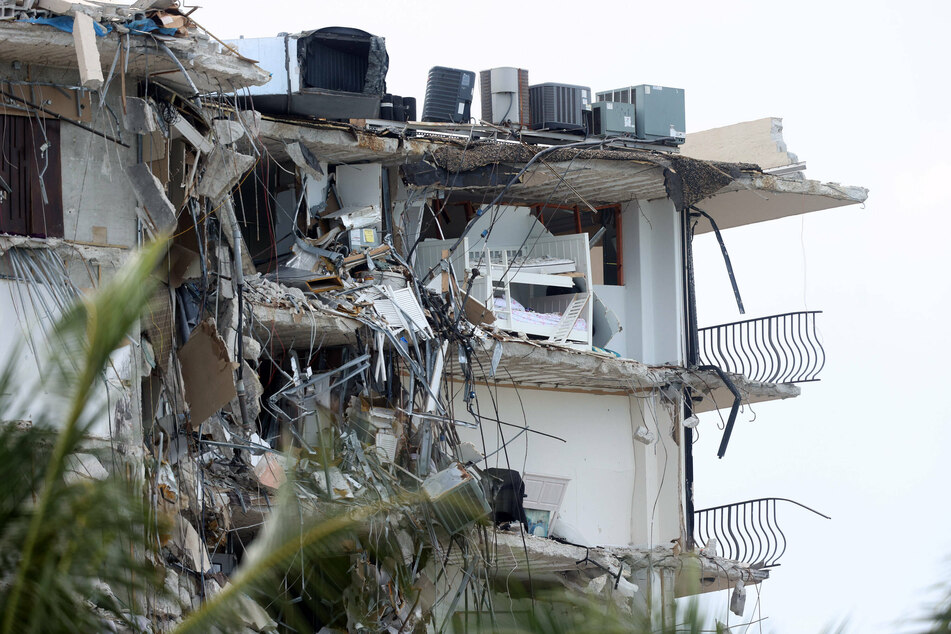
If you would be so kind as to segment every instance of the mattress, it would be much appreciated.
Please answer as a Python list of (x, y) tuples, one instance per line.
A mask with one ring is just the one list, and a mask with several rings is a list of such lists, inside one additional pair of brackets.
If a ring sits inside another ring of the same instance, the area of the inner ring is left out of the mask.
[[(553, 327), (558, 325), (562, 317), (561, 313), (539, 313), (526, 308), (514, 299), (512, 301), (511, 322), (548, 327)], [(586, 333), (588, 331), (586, 321), (582, 318), (578, 318), (573, 327), (572, 332)], [(494, 304), (496, 312), (508, 312), (504, 298), (495, 298)]]

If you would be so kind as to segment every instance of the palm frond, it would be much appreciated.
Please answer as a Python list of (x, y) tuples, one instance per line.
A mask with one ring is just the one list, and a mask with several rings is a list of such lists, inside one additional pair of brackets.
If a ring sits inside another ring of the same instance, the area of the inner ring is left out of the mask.
[[(29, 428), (6, 422), (0, 430), (0, 475), (7, 476), (0, 506), (0, 555), (6, 575), (0, 581), (0, 632), (89, 631), (101, 629), (103, 613), (120, 620), (140, 610), (137, 604), (160, 577), (146, 559), (147, 513), (140, 489), (121, 474), (102, 479), (66, 478), (70, 461), (80, 450), (100, 410), (94, 397), (110, 355), (121, 345), (141, 313), (154, 285), (150, 277), (166, 247), (159, 241), (135, 254), (110, 282), (66, 312), (51, 333), (42, 386), (55, 397)], [(7, 366), (0, 374), (1, 409), (10, 402), (12, 373)], [(121, 588), (121, 598), (107, 588)], [(7, 413), (0, 410), (0, 420), (9, 420)]]

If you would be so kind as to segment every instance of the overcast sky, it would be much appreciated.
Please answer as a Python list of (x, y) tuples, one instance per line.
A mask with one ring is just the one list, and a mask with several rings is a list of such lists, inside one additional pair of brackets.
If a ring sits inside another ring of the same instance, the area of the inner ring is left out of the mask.
[[(870, 188), (868, 203), (724, 232), (750, 318), (803, 309), (824, 310), (820, 324), (828, 359), (821, 382), (804, 384), (801, 398), (757, 406), (742, 413), (725, 459), (716, 460), (717, 416), (704, 416), (696, 449), (697, 508), (765, 496), (790, 497), (834, 517), (829, 522), (792, 507), (780, 509), (789, 545), (782, 564), (761, 588), (763, 632), (814, 632), (847, 616), (853, 632), (915, 631), (914, 620), (934, 584), (951, 578), (951, 507), (949, 500), (948, 354), (950, 306), (948, 252), (951, 116), (948, 74), (951, 4), (944, 2), (823, 1), (775, 2), (477, 2), (316, 2), (211, 0), (194, 17), (221, 38), (256, 37), (334, 26), (354, 26), (385, 37), (391, 64), (387, 81), (389, 92), (417, 97), (421, 113), (427, 69), (439, 65), (478, 71), (497, 66), (527, 67), (531, 83), (554, 82), (588, 85), (595, 91), (643, 83), (685, 88), (688, 132), (769, 116), (783, 116), (788, 147), (808, 163), (807, 177)], [(699, 314), (702, 326), (739, 319), (715, 239), (709, 234), (696, 239)], [(709, 609), (724, 618), (728, 597), (722, 592), (710, 601)], [(752, 619), (758, 590), (749, 589), (746, 620)]]

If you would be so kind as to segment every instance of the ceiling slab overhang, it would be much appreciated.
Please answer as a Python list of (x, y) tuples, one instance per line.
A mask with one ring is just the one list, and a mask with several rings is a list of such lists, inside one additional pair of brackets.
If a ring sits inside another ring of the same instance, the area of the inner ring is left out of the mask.
[[(721, 230), (834, 208), (863, 203), (867, 198), (869, 192), (866, 188), (828, 183), (813, 180), (781, 177), (762, 174), (746, 174), (741, 176), (710, 197), (695, 205), (712, 216)], [(709, 223), (701, 222), (696, 229), (698, 234), (713, 231)]]

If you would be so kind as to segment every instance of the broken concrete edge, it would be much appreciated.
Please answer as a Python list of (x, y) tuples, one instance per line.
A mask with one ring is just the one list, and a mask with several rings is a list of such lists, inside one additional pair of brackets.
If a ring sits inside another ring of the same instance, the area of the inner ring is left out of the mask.
[(819, 196), (848, 204), (860, 204), (865, 202), (868, 197), (869, 189), (864, 187), (843, 185), (837, 183), (806, 179), (800, 179), (764, 174), (746, 173), (716, 193), (733, 191), (752, 190), (764, 193), (810, 195)]
[[(726, 387), (714, 372), (693, 370), (677, 366), (650, 366), (634, 360), (620, 358), (594, 351), (583, 351), (538, 341), (523, 340), (512, 337), (484, 337), (476, 351), (483, 360), (475, 377), (483, 381), (509, 383), (506, 368), (529, 364), (536, 375), (532, 381), (515, 379), (515, 384), (555, 385), (568, 388), (575, 386), (581, 389), (614, 391), (620, 393), (658, 388), (678, 382), (703, 395)], [(286, 349), (356, 344), (363, 321), (312, 304), (309, 311), (290, 305), (271, 305), (252, 300), (250, 334), (256, 338), (273, 339), (272, 345)], [(801, 394), (800, 388), (793, 384), (776, 384), (751, 381), (741, 375), (734, 374), (730, 377), (744, 396), (744, 401), (794, 398)], [(547, 377), (544, 368), (555, 367), (584, 379), (577, 381)], [(493, 378), (489, 373), (495, 345), (502, 345), (501, 368)]]
[[(740, 374), (726, 373), (740, 392), (744, 404), (773, 400), (782, 400), (801, 396), (801, 388), (797, 385), (790, 383), (772, 383), (753, 381)], [(712, 403), (713, 407), (705, 406), (696, 408), (697, 412), (709, 411), (716, 409), (728, 408), (732, 405), (731, 398), (726, 397), (727, 387), (715, 372), (706, 370), (678, 369), (671, 371), (678, 376), (685, 386), (700, 394), (709, 396), (719, 391), (724, 394), (722, 401)]]
[(274, 306), (251, 300), (247, 302), (251, 308), (251, 323), (249, 331), (251, 335), (280, 349), (287, 349), (345, 345), (351, 345), (357, 343), (357, 331), (365, 326), (362, 322), (316, 307), (306, 310), (290, 306)]
[[(270, 80), (270, 74), (255, 65), (228, 54), (226, 49), (205, 37), (191, 35), (166, 39), (162, 42), (175, 54), (191, 75), (191, 79), (201, 93), (227, 92), (265, 84)], [(74, 35), (51, 27), (12, 21), (0, 21), (0, 61), (15, 61), (30, 57), (33, 52), (39, 55), (52, 50), (74, 49)], [(127, 78), (142, 79), (156, 72), (172, 71), (164, 79), (182, 88), (188, 88), (189, 84), (181, 79), (178, 66), (164, 54), (155, 55), (158, 50), (148, 37), (131, 38)], [(122, 44), (120, 34), (115, 31), (97, 39), (96, 45), (99, 53), (100, 72), (108, 70)], [(74, 55), (69, 61), (58, 61), (57, 65), (67, 69), (79, 69), (79, 64)], [(148, 52), (152, 61), (149, 66), (136, 64), (136, 58)]]
[[(529, 363), (537, 373), (539, 383), (570, 385), (563, 380), (550, 380), (545, 377), (545, 367), (557, 367), (567, 369), (585, 379), (585, 384), (593, 388), (624, 390), (624, 386), (632, 388), (648, 388), (662, 385), (669, 381), (666, 370), (662, 368), (658, 370), (633, 359), (625, 359), (592, 350), (581, 350), (542, 341), (525, 340), (503, 335), (495, 335), (481, 340), (481, 349), (476, 349), (484, 359), (479, 371), (486, 371), (478, 376), (483, 380), (493, 380), (489, 372), (495, 345), (501, 345), (502, 350), (500, 366)], [(506, 382), (506, 373), (496, 372), (495, 380)], [(599, 384), (599, 378), (604, 380)]]
[(798, 157), (789, 151), (783, 138), (782, 117), (766, 117), (760, 119), (732, 124), (716, 128), (689, 133), (680, 149), (682, 155), (704, 160), (729, 161), (741, 160), (756, 164), (763, 169), (769, 169), (793, 165), (799, 162)]
[(427, 152), (440, 145), (439, 141), (411, 138), (394, 138), (347, 124), (315, 122), (303, 122), (299, 125), (277, 120), (271, 117), (263, 116), (260, 129), (261, 137), (270, 154), (280, 161), (292, 159), (287, 150), (287, 144), (298, 143), (323, 160), (345, 163), (364, 161), (381, 162), (385, 167), (422, 160)]
[[(695, 575), (697, 584), (703, 578), (715, 578), (731, 585), (740, 579), (746, 584), (756, 584), (769, 578), (769, 571), (740, 562), (717, 556), (708, 556), (697, 551), (683, 553), (673, 547), (640, 548), (635, 546), (584, 546), (567, 543), (510, 530), (493, 529), (493, 541), (497, 546), (494, 559), (488, 569), (493, 575), (504, 578), (513, 572), (530, 566), (535, 572), (563, 572), (589, 568), (597, 575), (606, 572), (615, 576), (619, 572), (630, 579), (636, 571), (647, 570), (653, 571), (667, 570), (677, 574)], [(462, 556), (450, 554), (449, 563), (462, 564)]]
[(0, 257), (12, 248), (35, 249), (48, 249), (55, 252), (65, 260), (77, 257), (87, 262), (116, 268), (122, 265), (131, 253), (131, 249), (123, 245), (101, 245), (79, 242), (57, 238), (35, 238), (31, 237), (5, 234), (0, 234)]

